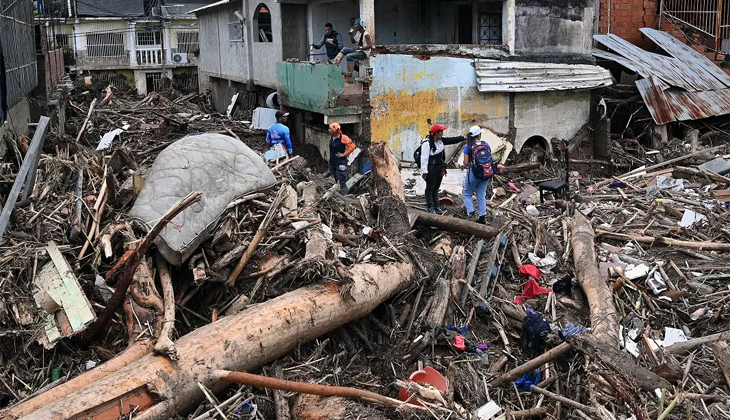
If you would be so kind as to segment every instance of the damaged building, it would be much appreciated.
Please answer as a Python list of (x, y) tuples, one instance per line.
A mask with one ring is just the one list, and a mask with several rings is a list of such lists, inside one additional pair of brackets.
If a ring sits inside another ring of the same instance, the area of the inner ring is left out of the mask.
[[(235, 93), (258, 91), (261, 97), (270, 96), (269, 103), (291, 110), (290, 125), (298, 138), (318, 145), (326, 155), (326, 123), (338, 122), (361, 143), (385, 141), (401, 159), (408, 160), (426, 133), (429, 120), (450, 126), (450, 134), (465, 133), (470, 125), (478, 124), (511, 141), (518, 152), (526, 145), (541, 144), (549, 147), (549, 139), (590, 139), (592, 90), (612, 84), (610, 73), (594, 65), (591, 42), (598, 15), (595, 2), (582, 0), (537, 2), (530, 0), (480, 1), (473, 2), (381, 0), (288, 2), (221, 1), (196, 11), (201, 25), (200, 89), (211, 89), (217, 109), (224, 110)], [(376, 47), (350, 82), (342, 77), (346, 65), (326, 64), (325, 49), (309, 51), (309, 44), (319, 41), (328, 21), (343, 35), (345, 47), (351, 46), (347, 32), (357, 17), (363, 19)]]
[(199, 48), (197, 20), (187, 12), (207, 3), (203, 0), (161, 1), (153, 3), (141, 0), (123, 2), (108, 0), (89, 0), (85, 1), (70, 1), (54, 8), (49, 5), (40, 9), (39, 26), (47, 39), (53, 40), (54, 45), (64, 50), (65, 65), (72, 74), (95, 75), (119, 87), (132, 86), (142, 95), (157, 90), (161, 79), (169, 78), (182, 87), (193, 90), (197, 85), (196, 56)]
[[(31, 1), (22, 0), (18, 1), (0, 0), (0, 76), (0, 110), (0, 139), (6, 136), (23, 135), (28, 132), (28, 125), (31, 119), (31, 106), (27, 96), (38, 84), (37, 66), (33, 27), (33, 5)], [(4, 156), (7, 149), (6, 141), (1, 141), (0, 146), (0, 157)]]

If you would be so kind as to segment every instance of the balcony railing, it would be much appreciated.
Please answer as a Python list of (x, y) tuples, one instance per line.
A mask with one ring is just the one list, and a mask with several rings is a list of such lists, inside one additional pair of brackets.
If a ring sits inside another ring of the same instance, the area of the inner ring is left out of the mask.
[(149, 48), (139, 49), (139, 46), (136, 52), (137, 65), (143, 66), (152, 65), (161, 65), (163, 62), (162, 48)]

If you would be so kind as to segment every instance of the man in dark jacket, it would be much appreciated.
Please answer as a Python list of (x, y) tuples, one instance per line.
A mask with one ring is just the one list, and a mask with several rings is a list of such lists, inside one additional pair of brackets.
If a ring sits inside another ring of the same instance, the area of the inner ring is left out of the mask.
[(339, 123), (332, 123), (329, 126), (330, 141), (329, 139), (329, 153), (330, 151), (329, 162), (330, 170), (333, 176), (340, 186), (341, 194), (347, 195), (347, 188), (346, 184), (347, 178), (348, 160), (347, 156), (355, 150), (355, 145), (350, 138), (342, 133)]
[(443, 137), (443, 132), (449, 127), (437, 124), (435, 124), (429, 129), (429, 134), (421, 146), (421, 170), (422, 176), (426, 183), (425, 195), (427, 206), (427, 211), (431, 213), (443, 214), (444, 212), (440, 205), (439, 198), (439, 191), (443, 178), (446, 173), (446, 162), (445, 145), (458, 144), (466, 140), (464, 136), (452, 137)]
[(338, 32), (334, 31), (332, 23), (325, 23), (325, 32), (321, 39), (319, 43), (310, 45), (315, 49), (319, 49), (323, 46), (327, 47), (326, 48), (326, 53), (329, 60), (333, 60), (344, 46), (342, 36)]

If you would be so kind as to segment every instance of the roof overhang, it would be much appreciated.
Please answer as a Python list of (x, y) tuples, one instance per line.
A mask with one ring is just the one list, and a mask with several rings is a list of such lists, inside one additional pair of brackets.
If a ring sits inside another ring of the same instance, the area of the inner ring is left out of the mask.
[(479, 92), (536, 92), (566, 90), (593, 89), (610, 86), (614, 83), (609, 71), (601, 67), (593, 65), (552, 63), (518, 62), (480, 59), (476, 59), (475, 63)]
[(186, 13), (189, 14), (195, 14), (202, 11), (214, 8), (230, 3), (233, 0), (221, 0), (214, 3), (197, 8)]

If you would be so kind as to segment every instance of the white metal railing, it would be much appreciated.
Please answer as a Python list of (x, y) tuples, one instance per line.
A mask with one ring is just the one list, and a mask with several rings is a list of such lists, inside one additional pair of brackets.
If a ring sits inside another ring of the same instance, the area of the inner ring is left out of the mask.
[(162, 49), (160, 48), (138, 48), (136, 52), (137, 64), (140, 65), (158, 65), (162, 64), (163, 60)]
[(723, 0), (663, 0), (661, 5), (662, 11), (662, 15), (667, 16), (714, 38), (718, 32), (718, 13), (722, 5)]

